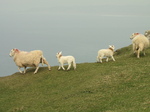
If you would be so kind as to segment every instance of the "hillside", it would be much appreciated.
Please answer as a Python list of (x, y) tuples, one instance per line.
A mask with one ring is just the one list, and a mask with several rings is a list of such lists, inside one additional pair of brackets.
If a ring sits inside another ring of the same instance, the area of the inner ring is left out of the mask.
[(87, 63), (77, 64), (77, 70), (63, 71), (57, 71), (58, 66), (52, 67), (52, 71), (48, 71), (47, 68), (43, 67), (39, 69), (38, 74), (33, 74), (34, 69), (29, 69), (25, 75), (19, 74), (21, 73), (16, 73), (10, 76), (0, 78), (0, 112), (150, 112), (150, 75), (149, 71), (150, 67), (150, 48), (146, 50), (147, 55), (145, 56), (142, 55), (140, 59), (137, 59), (135, 55), (133, 55), (131, 49), (131, 45), (117, 50), (114, 57), (116, 59), (116, 63), (111, 60), (109, 62), (99, 63)]

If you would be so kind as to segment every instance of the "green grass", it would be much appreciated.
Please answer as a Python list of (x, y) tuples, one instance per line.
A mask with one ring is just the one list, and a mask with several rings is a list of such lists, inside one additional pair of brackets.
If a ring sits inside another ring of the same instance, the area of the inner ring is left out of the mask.
[(48, 71), (48, 69), (44, 67), (40, 68), (37, 74), (33, 74), (34, 69), (29, 69), (25, 75), (19, 74), (21, 73), (16, 73), (10, 76), (0, 78), (0, 112), (150, 112), (150, 58), (150, 48), (146, 50), (147, 55), (145, 56), (142, 55), (140, 59), (137, 59), (135, 55), (133, 55), (131, 50), (131, 46), (126, 47), (116, 51), (115, 55), (116, 63), (111, 60), (109, 62), (99, 63), (87, 63), (77, 64), (77, 70), (63, 71), (57, 71), (57, 67), (52, 67), (52, 71)]

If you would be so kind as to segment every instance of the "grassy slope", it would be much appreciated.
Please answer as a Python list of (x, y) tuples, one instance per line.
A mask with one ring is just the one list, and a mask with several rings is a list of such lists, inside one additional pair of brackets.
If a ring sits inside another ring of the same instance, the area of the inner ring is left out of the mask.
[(34, 75), (33, 73), (34, 69), (28, 70), (27, 74), (23, 75), (16, 73), (11, 76), (0, 78), (0, 112), (47, 112), (98, 112), (96, 111), (103, 112), (150, 112), (150, 75), (149, 71), (150, 67), (150, 49), (147, 50), (147, 56), (143, 56), (138, 60), (131, 52), (131, 46), (129, 46), (118, 50), (115, 56), (116, 62), (111, 61), (102, 63), (89, 63), (77, 64), (77, 70), (65, 71), (57, 71), (57, 67), (52, 67), (52, 71), (48, 71), (47, 68), (40, 68), (38, 74)]

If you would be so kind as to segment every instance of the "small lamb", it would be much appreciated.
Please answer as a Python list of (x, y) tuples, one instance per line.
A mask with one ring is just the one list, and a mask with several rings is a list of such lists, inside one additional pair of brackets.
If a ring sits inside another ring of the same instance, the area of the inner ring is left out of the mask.
[(108, 58), (111, 57), (113, 60), (114, 62), (115, 60), (113, 56), (115, 47), (113, 46), (115, 45), (109, 45), (109, 48), (107, 49), (102, 49), (98, 51), (97, 62), (101, 62), (102, 63), (103, 56), (104, 57), (106, 57), (106, 62), (108, 62)]
[(70, 70), (71, 66), (71, 63), (73, 63), (74, 71), (76, 69), (76, 65), (75, 58), (72, 56), (62, 56), (62, 52), (58, 52), (56, 55), (57, 58), (59, 63), (60, 63), (58, 70), (60, 70), (62, 68), (64, 71), (65, 69), (63, 65), (66, 63), (68, 63), (68, 67), (67, 70)]

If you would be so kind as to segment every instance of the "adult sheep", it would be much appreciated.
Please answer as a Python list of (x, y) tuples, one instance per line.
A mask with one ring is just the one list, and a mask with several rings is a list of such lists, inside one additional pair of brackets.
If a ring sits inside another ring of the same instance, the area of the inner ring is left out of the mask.
[[(18, 67), (18, 69), (20, 73), (26, 73), (26, 68), (29, 67), (36, 67), (36, 71), (35, 69), (34, 74), (36, 74), (39, 68), (39, 65), (40, 63), (48, 65), (48, 69), (50, 70), (50, 66), (46, 60), (43, 55), (43, 52), (40, 50), (36, 50), (28, 52), (17, 50), (19, 49), (12, 49), (10, 52), (10, 56), (11, 58), (12, 56), (14, 61)], [(24, 72), (21, 71), (20, 68), (24, 68)]]
[(132, 39), (133, 52), (137, 54), (137, 58), (140, 58), (140, 53), (142, 50), (145, 56), (145, 49), (149, 46), (149, 42), (148, 38), (143, 35), (139, 33), (133, 33), (130, 38), (131, 39)]

